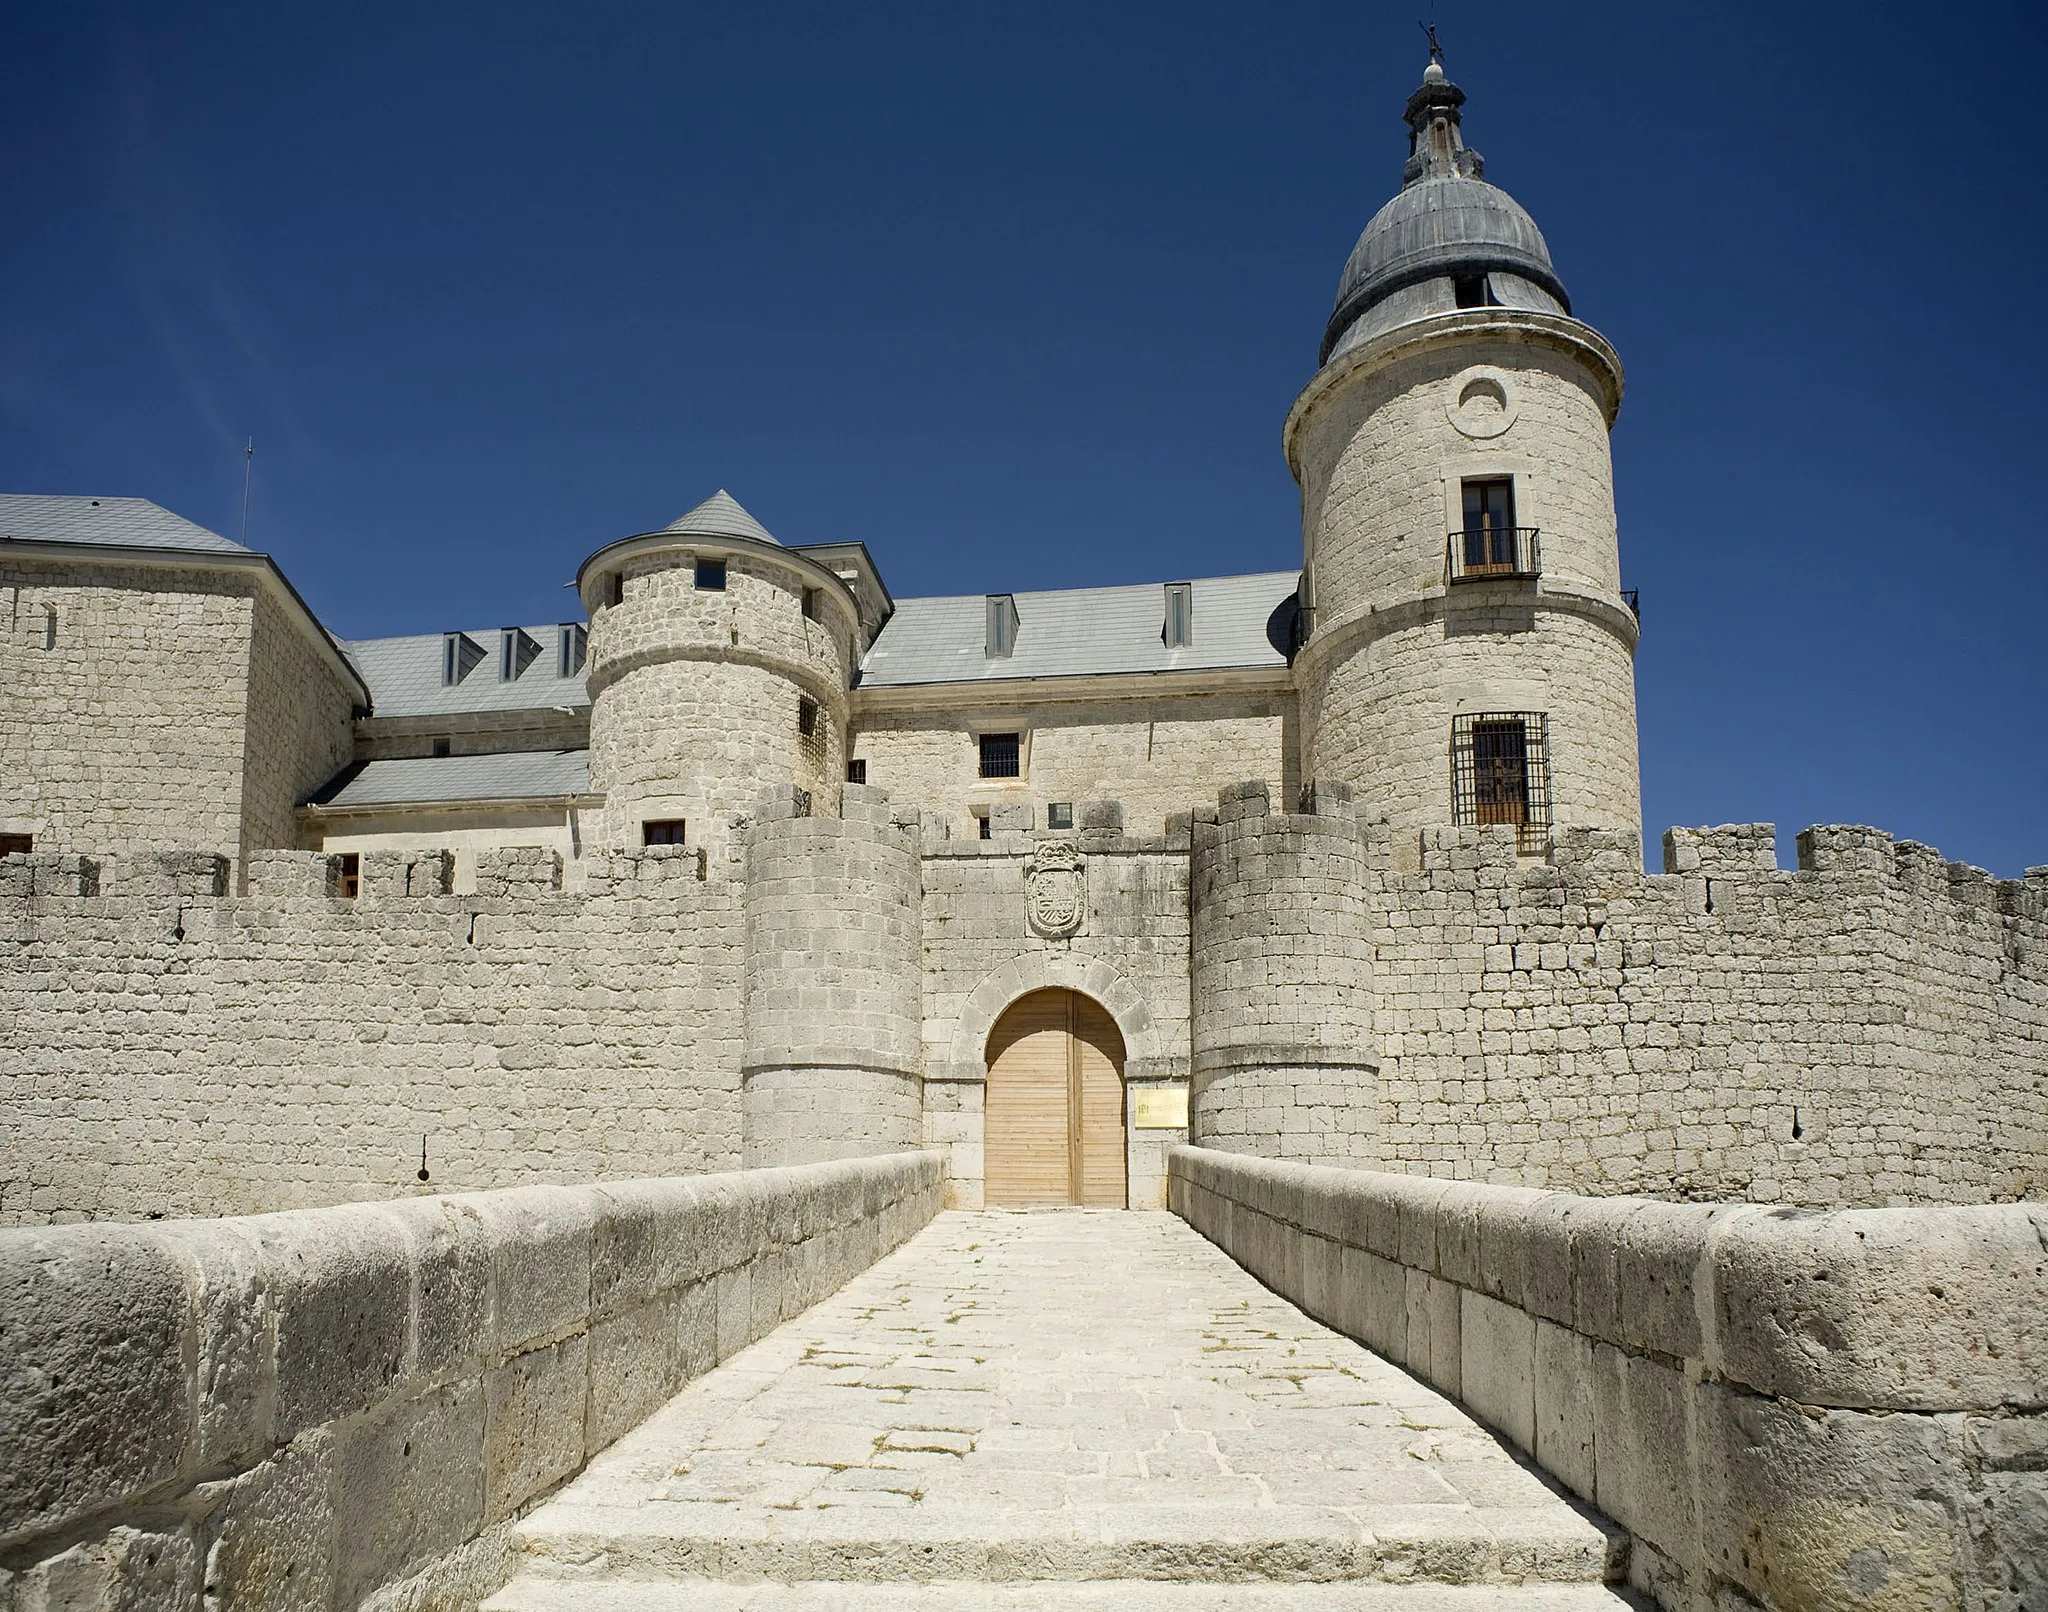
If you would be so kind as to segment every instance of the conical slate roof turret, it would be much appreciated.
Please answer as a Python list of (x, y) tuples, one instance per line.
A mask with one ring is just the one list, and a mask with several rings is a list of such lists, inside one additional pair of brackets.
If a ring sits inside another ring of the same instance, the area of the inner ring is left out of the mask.
[[(1454, 282), (1488, 276), (1487, 301), (1569, 313), (1569, 299), (1534, 220), (1510, 195), (1483, 179), (1484, 159), (1465, 144), (1460, 121), (1465, 94), (1445, 77), (1441, 63), (1432, 59), (1405, 108), (1410, 135), (1402, 189), (1369, 223), (1346, 263), (1320, 355), (1324, 362), (1368, 312), (1411, 288), (1433, 281)], [(1438, 310), (1419, 301), (1410, 316)], [(1399, 323), (1401, 317), (1383, 317), (1372, 325)]]
[(670, 523), (664, 530), (671, 533), (708, 536), (744, 538), (780, 546), (779, 541), (722, 487), (708, 498)]

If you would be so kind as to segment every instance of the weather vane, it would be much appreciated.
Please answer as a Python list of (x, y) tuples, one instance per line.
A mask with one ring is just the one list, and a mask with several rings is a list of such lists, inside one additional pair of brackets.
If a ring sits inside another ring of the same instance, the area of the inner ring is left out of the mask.
[(1418, 27), (1424, 31), (1428, 44), (1429, 55), (1432, 62), (1441, 67), (1444, 60), (1444, 53), (1437, 37), (1436, 25), (1433, 23), (1425, 24), (1418, 21)]

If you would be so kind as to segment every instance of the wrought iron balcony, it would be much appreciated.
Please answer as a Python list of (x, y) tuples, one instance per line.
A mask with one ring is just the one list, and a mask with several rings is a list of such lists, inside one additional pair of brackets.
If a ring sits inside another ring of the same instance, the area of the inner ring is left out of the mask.
[(1491, 527), (1482, 529), (1451, 532), (1447, 540), (1446, 579), (1450, 582), (1494, 578), (1534, 578), (1540, 574), (1540, 528)]

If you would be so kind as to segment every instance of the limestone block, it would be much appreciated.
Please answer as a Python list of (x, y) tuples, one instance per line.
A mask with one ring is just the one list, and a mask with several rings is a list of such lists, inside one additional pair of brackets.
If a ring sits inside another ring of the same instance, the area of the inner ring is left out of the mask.
[(1438, 1234), (1441, 1221), (1439, 1206), (1451, 1182), (1426, 1177), (1388, 1177), (1387, 1185), (1388, 1194), (1397, 1200), (1399, 1219), (1399, 1244), (1391, 1256), (1413, 1271), (1434, 1272), (1438, 1267)]
[[(1806, 1410), (1706, 1383), (1698, 1386), (1700, 1548), (1709, 1567), (1767, 1604), (1823, 1612), (1900, 1612), (1959, 1607), (1968, 1546), (1959, 1429), (1951, 1419)], [(1601, 1457), (1604, 1499), (1606, 1458), (1603, 1437)]]
[(428, 849), (407, 851), (401, 893), (408, 898), (438, 897), (448, 895), (453, 889), (454, 857), (452, 851)]
[(644, 1305), (660, 1289), (675, 1283), (674, 1273), (663, 1283), (662, 1256), (672, 1214), (676, 1196), (654, 1182), (607, 1183), (590, 1189), (596, 1210), (592, 1231), (590, 1291), (590, 1312), (593, 1317), (615, 1314)]
[(390, 1203), (384, 1211), (400, 1225), (410, 1244), (415, 1286), (412, 1370), (422, 1375), (438, 1374), (463, 1360), (484, 1357), (493, 1347), (492, 1304), (492, 1252), (483, 1222), (469, 1201), (439, 1197)]
[(475, 871), (476, 895), (487, 898), (504, 898), (538, 894), (560, 890), (562, 886), (562, 858), (551, 846), (502, 846), (483, 849), (477, 853)]
[(1575, 1211), (1590, 1201), (1565, 1193), (1544, 1193), (1523, 1201), (1519, 1214), (1504, 1214), (1482, 1225), (1483, 1275), (1488, 1292), (1533, 1314), (1567, 1326), (1574, 1321), (1575, 1300), (1571, 1235)]
[(1526, 1453), (1535, 1451), (1535, 1319), (1524, 1311), (1474, 1291), (1463, 1290), (1459, 1316), (1461, 1398), (1465, 1405)]
[(693, 1283), (679, 1293), (675, 1313), (675, 1346), (682, 1381), (692, 1380), (710, 1370), (718, 1363), (717, 1307), (715, 1281)]
[(192, 1305), (187, 1268), (174, 1251), (145, 1235), (122, 1229), (80, 1227), (16, 1231), (0, 1235), (0, 1316), (5, 1316), (5, 1346), (0, 1353), (0, 1542), (54, 1529), (165, 1482), (177, 1473), (189, 1449), (191, 1389), (182, 1349)]
[(1698, 1304), (1707, 1236), (1716, 1217), (1745, 1213), (1746, 1206), (1718, 1209), (1708, 1205), (1645, 1203), (1623, 1224), (1616, 1254), (1616, 1278), (1620, 1290), (1619, 1341), (1626, 1347), (1679, 1358), (1698, 1357), (1702, 1348)]
[(997, 834), (1012, 833), (1028, 833), (1035, 827), (1034, 808), (1029, 802), (1004, 802), (992, 805), (987, 812), (992, 832)]
[(1972, 1418), (1967, 1424), (1968, 1444), (1981, 1474), (1982, 1545), (1979, 1572), (1988, 1604), (2024, 1608), (2048, 1605), (2048, 1416)]
[(753, 1340), (751, 1329), (753, 1319), (750, 1266), (741, 1265), (727, 1268), (716, 1275), (711, 1282), (715, 1315), (716, 1359), (721, 1362)]
[(473, 1200), (491, 1249), (494, 1295), (494, 1345), (500, 1352), (511, 1352), (527, 1342), (579, 1326), (590, 1312), (591, 1252), (598, 1205), (594, 1193), (555, 1187), (534, 1187), (487, 1194)]
[(1483, 1210), (1493, 1202), (1498, 1188), (1470, 1181), (1448, 1181), (1436, 1200), (1435, 1271), (1446, 1280), (1475, 1289), (1481, 1286), (1480, 1222)]
[(1569, 1234), (1574, 1302), (1572, 1322), (1576, 1330), (1594, 1338), (1620, 1344), (1624, 1338), (1623, 1312), (1631, 1300), (1621, 1284), (1620, 1247), (1625, 1226), (1646, 1203), (1642, 1198), (1623, 1196), (1593, 1199), (1573, 1199)]
[(483, 1449), (485, 1472), (485, 1521), (496, 1521), (510, 1515), (527, 1500), (580, 1468), (586, 1453), (586, 1409), (589, 1392), (588, 1339), (579, 1335), (512, 1357), (486, 1374), (483, 1389), (486, 1418)]
[(1456, 1399), (1462, 1395), (1461, 1289), (1413, 1268), (1405, 1272), (1407, 1353), (1403, 1365), (1442, 1392)]
[(1598, 1343), (1593, 1350), (1595, 1486), (1594, 1501), (1608, 1515), (1678, 1561), (1692, 1560), (1696, 1551), (1698, 1532), (1689, 1399), (1692, 1388), (1683, 1374), (1651, 1360)]
[(186, 1261), (194, 1307), (196, 1384), (193, 1465), (214, 1469), (267, 1450), (271, 1442), (270, 1414), (275, 1401), (273, 1330), (275, 1323), (264, 1263), (256, 1246), (226, 1223), (182, 1220), (157, 1228), (157, 1235)]
[(1089, 800), (1078, 804), (1076, 820), (1078, 828), (1084, 831), (1119, 831), (1124, 827), (1125, 819), (1123, 802), (1115, 800)]
[(472, 1378), (390, 1402), (340, 1435), (334, 1489), (336, 1528), (335, 1605), (352, 1608), (371, 1590), (454, 1548), (477, 1532), (483, 1521), (485, 1404), (482, 1385)]
[(186, 1612), (198, 1602), (201, 1556), (190, 1529), (144, 1530), (117, 1525), (24, 1570), (15, 1589), (16, 1612)]
[(234, 1479), (201, 1487), (198, 1498), (207, 1511), (205, 1527), (208, 1612), (294, 1612), (330, 1604), (336, 1546), (333, 1495), (336, 1444), (329, 1429), (309, 1432)]
[(747, 1188), (743, 1177), (727, 1174), (702, 1177), (695, 1183), (700, 1207), (701, 1259), (691, 1274), (700, 1277), (740, 1265), (751, 1259), (762, 1244), (762, 1204), (757, 1194)]
[(267, 898), (324, 898), (335, 894), (339, 871), (337, 858), (324, 852), (288, 850), (257, 850), (249, 853), (246, 862), (248, 888), (252, 896)]
[(1756, 1389), (1810, 1403), (1875, 1408), (1939, 1410), (2039, 1405), (2048, 1400), (2048, 1209), (2033, 1204), (1968, 1208), (1862, 1210), (1823, 1214), (1779, 1210), (1751, 1213), (1722, 1227), (1713, 1244), (1716, 1355), (1712, 1361), (1723, 1375)]
[(275, 1315), (277, 1396), (275, 1436), (284, 1439), (374, 1402), (400, 1381), (409, 1354), (412, 1298), (412, 1247), (397, 1221), (379, 1209), (344, 1207), (261, 1216), (241, 1222), (239, 1230), (257, 1246)]
[(1592, 1501), (1596, 1491), (1594, 1379), (1594, 1342), (1564, 1327), (1538, 1318), (1534, 1335), (1534, 1456), (1543, 1467), (1581, 1497)]
[(1376, 1351), (1397, 1362), (1404, 1361), (1409, 1353), (1407, 1330), (1407, 1273), (1397, 1263), (1362, 1252), (1356, 1255), (1361, 1262), (1365, 1293), (1363, 1323), (1359, 1337)]
[(1217, 807), (1218, 821), (1224, 824), (1270, 815), (1270, 786), (1263, 779), (1227, 785), (1219, 791)]
[(1889, 875), (1894, 867), (1893, 837), (1884, 831), (1860, 826), (1816, 825), (1799, 832), (1797, 839), (1798, 867), (1803, 871)]
[[(1532, 1247), (1528, 1216), (1548, 1195), (1533, 1189), (1502, 1185), (1486, 1187), (1476, 1200), (1474, 1229), (1478, 1247), (1470, 1286), (1516, 1307), (1525, 1307)], [(1554, 1263), (1545, 1274), (1552, 1286), (1562, 1285), (1569, 1296), (1569, 1265), (1566, 1259), (1561, 1270)], [(1564, 1238), (1560, 1233), (1555, 1239), (1554, 1253), (1564, 1253)]]
[(138, 852), (121, 858), (114, 883), (116, 892), (124, 896), (158, 899), (205, 899), (223, 897), (228, 891), (229, 863), (225, 856), (200, 852), (159, 852)]
[(1323, 1236), (1305, 1235), (1300, 1238), (1301, 1286), (1293, 1296), (1300, 1309), (1326, 1325), (1338, 1327), (1339, 1299), (1343, 1288), (1342, 1245)]

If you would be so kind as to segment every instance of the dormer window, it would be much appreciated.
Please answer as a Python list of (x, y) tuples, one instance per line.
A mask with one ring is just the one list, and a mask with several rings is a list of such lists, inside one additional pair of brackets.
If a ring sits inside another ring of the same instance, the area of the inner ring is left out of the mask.
[(444, 686), (453, 686), (460, 683), (487, 656), (484, 647), (465, 634), (457, 632), (444, 634), (442, 681)]
[(558, 677), (567, 678), (579, 675), (584, 668), (587, 652), (587, 629), (580, 623), (562, 624), (559, 630), (558, 655)]
[(541, 653), (541, 644), (521, 628), (508, 627), (501, 630), (499, 679), (505, 682), (515, 681)]
[(1164, 646), (1170, 650), (1190, 647), (1192, 643), (1192, 584), (1184, 583), (1167, 583), (1164, 588), (1164, 617), (1163, 638)]
[(985, 614), (985, 658), (1008, 658), (1014, 650), (1019, 626), (1019, 617), (1012, 594), (986, 595)]

